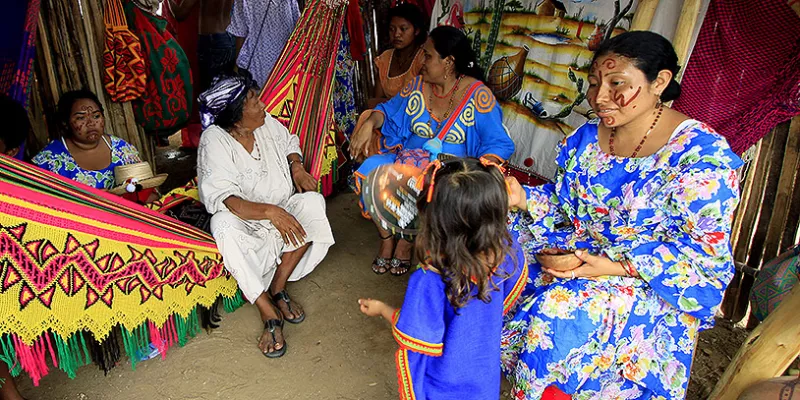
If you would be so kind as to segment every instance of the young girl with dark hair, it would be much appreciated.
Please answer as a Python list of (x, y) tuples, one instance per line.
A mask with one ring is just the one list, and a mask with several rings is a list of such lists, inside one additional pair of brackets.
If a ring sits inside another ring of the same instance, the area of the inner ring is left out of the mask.
[[(627, 32), (602, 43), (595, 54), (589, 74), (588, 100), (598, 118), (583, 125), (558, 145), (558, 169), (554, 183), (533, 187), (522, 187), (511, 177), (511, 204), (520, 210), (510, 227), (528, 256), (532, 280), (515, 316), (506, 323), (503, 334), (503, 367), (513, 384), (514, 399), (550, 399), (542, 393), (555, 388), (578, 399), (684, 399), (699, 330), (713, 326), (715, 313), (734, 271), (730, 240), (731, 224), (738, 201), (738, 177), (736, 171), (743, 163), (723, 138), (710, 127), (663, 105), (679, 96), (677, 56), (668, 40), (652, 32)], [(532, 256), (550, 252), (552, 247), (567, 252), (564, 270)]]
[(381, 316), (392, 323), (392, 332), (400, 347), (396, 356), (401, 399), (428, 399), (451, 398), (490, 400), (500, 398), (500, 334), (503, 316), (516, 301), (527, 281), (527, 267), (519, 246), (514, 245), (506, 229), (508, 193), (498, 166), (484, 159), (456, 159), (443, 163), (435, 162), (425, 176), (424, 187), (418, 202), (421, 221), (421, 232), (417, 240), (417, 255), (424, 263), (411, 275), (402, 309), (395, 309), (377, 300), (359, 299), (361, 311), (368, 316)]

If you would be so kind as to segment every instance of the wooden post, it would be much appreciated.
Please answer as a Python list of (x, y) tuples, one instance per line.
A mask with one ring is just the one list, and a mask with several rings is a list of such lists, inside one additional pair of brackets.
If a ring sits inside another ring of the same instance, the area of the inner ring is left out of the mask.
[(795, 359), (800, 355), (800, 326), (797, 322), (796, 315), (800, 305), (800, 285), (796, 285), (791, 292), (771, 314), (751, 334), (735, 356), (718, 383), (709, 398), (713, 400), (737, 400), (742, 392), (757, 382), (780, 376), (791, 363)]
[(702, 0), (684, 0), (684, 2), (677, 25), (673, 45), (678, 56), (678, 61), (679, 65), (684, 66), (682, 72), (685, 68), (691, 42), (702, 4)]
[(638, 30), (649, 30), (651, 26), (657, 8), (660, 0), (640, 0), (637, 6), (630, 28), (631, 31)]

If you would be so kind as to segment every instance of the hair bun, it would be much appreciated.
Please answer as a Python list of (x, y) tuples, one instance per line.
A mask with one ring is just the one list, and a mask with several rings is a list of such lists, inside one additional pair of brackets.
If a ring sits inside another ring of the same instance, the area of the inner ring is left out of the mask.
[(681, 87), (677, 80), (673, 78), (669, 83), (663, 92), (661, 93), (660, 98), (662, 102), (667, 102), (675, 100), (679, 98), (681, 94)]

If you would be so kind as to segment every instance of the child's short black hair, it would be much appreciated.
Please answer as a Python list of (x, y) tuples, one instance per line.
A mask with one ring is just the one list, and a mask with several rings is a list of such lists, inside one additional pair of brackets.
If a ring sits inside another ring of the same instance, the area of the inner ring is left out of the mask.
[[(509, 200), (504, 177), (497, 166), (485, 164), (475, 158), (459, 158), (444, 162), (438, 170), (432, 167), (424, 179), (424, 188), (418, 201), (421, 229), (416, 241), (416, 251), (419, 259), (430, 264), (441, 271), (449, 302), (456, 309), (463, 307), (472, 297), (473, 287), (478, 288), (475, 297), (486, 302), (490, 301), (490, 292), (495, 289), (492, 284), (493, 268), (499, 265), (510, 251), (511, 238), (506, 226)], [(434, 190), (429, 203), (427, 198), (429, 190)], [(430, 188), (430, 180), (434, 178), (434, 186)]]
[(0, 131), (0, 140), (4, 143), (5, 150), (18, 148), (27, 140), (31, 127), (31, 125), (25, 108), (19, 103), (7, 95), (0, 93), (0, 120), (5, 125)]

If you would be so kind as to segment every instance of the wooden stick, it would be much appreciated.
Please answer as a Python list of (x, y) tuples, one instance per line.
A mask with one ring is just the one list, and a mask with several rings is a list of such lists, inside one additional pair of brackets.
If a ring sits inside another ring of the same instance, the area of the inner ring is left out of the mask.
[(685, 68), (691, 42), (702, 4), (702, 0), (684, 0), (684, 2), (677, 25), (673, 45), (678, 56), (678, 61), (679, 65), (683, 66), (682, 72)]
[(660, 0), (640, 0), (637, 6), (630, 28), (631, 31), (638, 30), (649, 30), (652, 24), (656, 10)]
[(747, 340), (739, 350), (712, 392), (709, 398), (715, 400), (733, 400), (738, 399), (742, 392), (755, 383), (781, 375), (786, 369), (800, 354), (800, 325), (796, 320), (797, 311), (800, 307), (800, 285), (796, 285), (791, 292), (781, 303), (750, 335)]
[(781, 241), (783, 237), (783, 233), (787, 228), (787, 218), (789, 211), (789, 205), (793, 189), (794, 178), (800, 163), (800, 155), (798, 151), (800, 148), (800, 117), (795, 117), (791, 122), (784, 151), (782, 163), (774, 166), (776, 168), (780, 168), (777, 186), (777, 192), (771, 207), (772, 212), (771, 219), (766, 236), (763, 259), (770, 260), (776, 257), (780, 253)]

